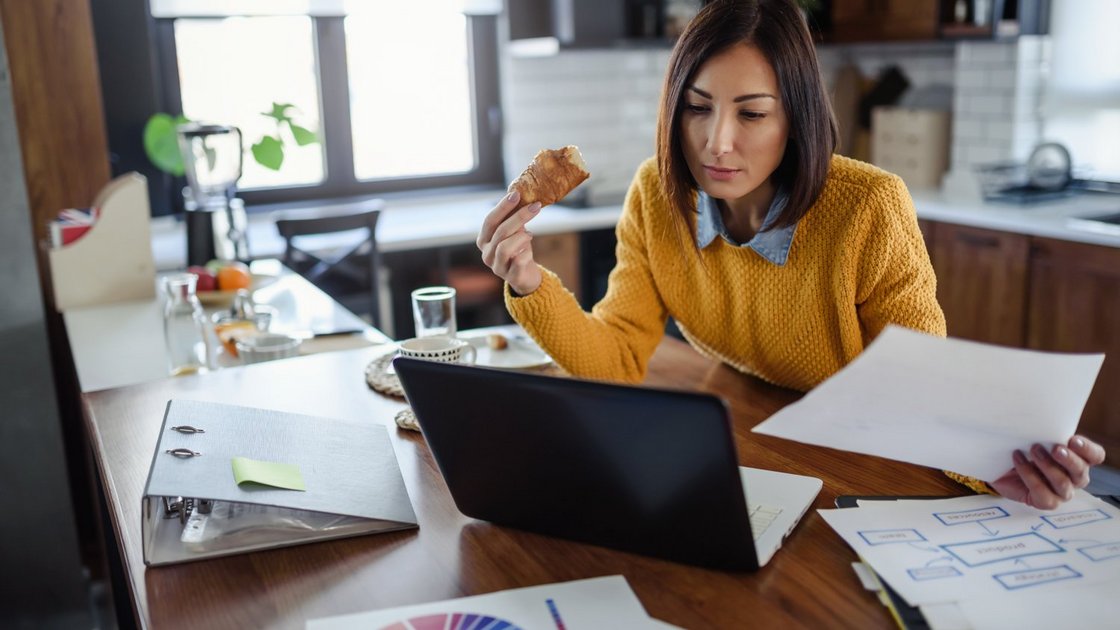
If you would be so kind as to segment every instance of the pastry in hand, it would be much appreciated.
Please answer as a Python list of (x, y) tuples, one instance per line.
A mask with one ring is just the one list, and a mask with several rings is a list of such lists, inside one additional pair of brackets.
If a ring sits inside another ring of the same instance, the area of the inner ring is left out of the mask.
[(545, 149), (538, 152), (529, 165), (509, 187), (510, 192), (516, 191), (520, 193), (519, 206), (525, 206), (535, 202), (540, 202), (542, 206), (553, 204), (563, 198), (573, 189), (590, 176), (582, 156), (576, 146), (570, 145), (559, 149)]

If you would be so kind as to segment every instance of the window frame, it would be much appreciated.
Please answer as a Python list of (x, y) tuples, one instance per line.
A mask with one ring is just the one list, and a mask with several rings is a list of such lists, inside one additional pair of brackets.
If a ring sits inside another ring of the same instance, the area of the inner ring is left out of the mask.
[[(501, 187), (504, 175), (501, 152), (500, 101), (498, 73), (497, 20), (493, 15), (466, 15), (470, 84), (472, 96), (476, 163), (474, 170), (462, 173), (368, 180), (360, 180), (355, 176), (344, 16), (311, 16), (322, 119), (321, 133), (324, 139), (324, 180), (318, 184), (237, 191), (248, 206), (316, 200), (351, 198), (424, 189)], [(174, 27), (175, 17), (155, 18), (156, 62), (163, 80), (159, 97), (163, 110), (176, 115), (183, 113)], [(176, 199), (172, 204), (178, 208), (182, 202)], [(324, 98), (327, 94), (338, 95), (334, 98)]]

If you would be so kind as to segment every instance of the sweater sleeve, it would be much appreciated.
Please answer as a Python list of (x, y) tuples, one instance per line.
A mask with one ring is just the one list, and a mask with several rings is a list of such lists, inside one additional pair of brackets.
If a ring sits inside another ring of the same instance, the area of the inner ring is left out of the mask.
[(648, 361), (663, 335), (667, 311), (651, 275), (644, 227), (642, 169), (628, 191), (617, 229), (616, 267), (610, 273), (606, 296), (588, 313), (582, 310), (574, 296), (564, 288), (556, 275), (542, 267), (542, 284), (533, 293), (515, 298), (506, 285), (506, 306), (512, 316), (562, 368), (574, 376), (628, 382), (639, 382), (645, 377)]
[(913, 202), (901, 179), (891, 174), (878, 180), (868, 196), (865, 209), (870, 215), (864, 223), (866, 231), (859, 273), (859, 286), (857, 290), (857, 308), (865, 347), (890, 323), (943, 337), (947, 335), (944, 314), (937, 301), (935, 274), (919, 228)]

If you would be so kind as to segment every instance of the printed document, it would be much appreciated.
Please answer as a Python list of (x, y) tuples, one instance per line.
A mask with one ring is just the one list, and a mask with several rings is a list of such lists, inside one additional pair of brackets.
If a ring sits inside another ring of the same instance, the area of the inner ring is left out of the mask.
[(796, 402), (752, 429), (757, 432), (798, 441), (949, 470), (988, 481), (995, 480), (1012, 468), (1012, 452), (1018, 448), (1029, 456), (1030, 445), (1064, 443), (1073, 435), (1104, 358), (1103, 354), (1059, 354), (1008, 348), (957, 339), (945, 339), (890, 325), (854, 361)]
[(942, 500), (866, 502), (858, 508), (818, 510), (822, 517), (864, 560), (912, 606), (973, 600), (973, 606), (986, 600), (1000, 606), (1023, 605), (1061, 590), (1120, 580), (1120, 510), (1080, 490), (1075, 498), (1053, 511), (1042, 511), (998, 496), (982, 495)]

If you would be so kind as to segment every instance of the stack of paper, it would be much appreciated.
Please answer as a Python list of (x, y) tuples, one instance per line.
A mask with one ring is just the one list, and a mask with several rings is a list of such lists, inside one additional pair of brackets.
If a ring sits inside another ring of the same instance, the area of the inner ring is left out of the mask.
[(1082, 491), (1073, 500), (1052, 511), (1042, 511), (999, 497), (987, 495), (937, 500), (864, 501), (857, 509), (819, 510), (823, 518), (909, 605), (919, 607), (933, 628), (1014, 628), (1052, 626), (1104, 627), (1115, 622), (1114, 597), (1120, 590), (1120, 510)]
[(486, 628), (509, 630), (541, 628), (554, 628), (574, 630), (582, 628), (639, 628), (662, 629), (675, 627), (649, 617), (623, 576), (616, 575), (498, 592), (489, 594), (308, 621), (307, 630), (340, 630), (352, 628), (382, 628), (396, 630), (439, 628), (446, 630), (460, 630)]

